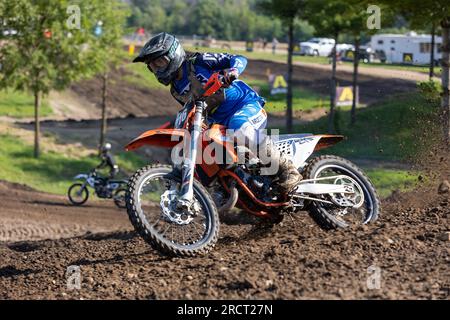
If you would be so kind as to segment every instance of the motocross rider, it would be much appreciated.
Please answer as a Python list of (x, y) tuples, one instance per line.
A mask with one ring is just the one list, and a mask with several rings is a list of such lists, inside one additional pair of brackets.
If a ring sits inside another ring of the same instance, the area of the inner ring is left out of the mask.
[(119, 168), (110, 152), (111, 148), (111, 144), (109, 143), (105, 143), (102, 147), (100, 157), (102, 161), (101, 162), (96, 168), (97, 169), (101, 169), (107, 167), (109, 167), (109, 175), (108, 179), (112, 179), (116, 176), (119, 171)]
[(142, 62), (146, 64), (148, 69), (155, 75), (158, 81), (166, 86), (171, 86), (171, 94), (179, 103), (183, 104), (189, 101), (190, 97), (198, 98), (203, 86), (214, 72), (222, 72), (225, 88), (206, 100), (208, 107), (208, 122), (221, 124), (243, 136), (254, 145), (258, 145), (258, 155), (262, 152), (269, 156), (271, 161), (278, 161), (278, 167), (275, 173), (277, 188), (283, 193), (289, 192), (302, 178), (300, 174), (291, 161), (278, 151), (268, 135), (261, 134), (267, 123), (267, 116), (263, 107), (266, 101), (243, 81), (237, 79), (244, 70), (247, 64), (247, 58), (238, 55), (211, 53), (196, 53), (187, 55), (178, 40), (173, 35), (163, 32), (152, 37), (144, 46), (133, 62)]

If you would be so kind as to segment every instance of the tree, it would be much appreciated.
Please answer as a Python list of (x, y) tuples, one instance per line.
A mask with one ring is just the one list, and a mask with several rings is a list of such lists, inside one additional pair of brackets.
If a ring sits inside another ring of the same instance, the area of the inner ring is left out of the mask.
[(402, 0), (394, 2), (387, 0), (380, 0), (380, 2), (390, 6), (392, 11), (399, 10), (404, 13), (407, 18), (411, 21), (413, 25), (428, 25), (433, 22), (440, 25), (442, 32), (442, 58), (441, 62), (442, 68), (442, 90), (441, 109), (443, 133), (444, 140), (447, 146), (450, 147), (450, 66), (450, 5), (448, 1), (438, 0), (424, 0), (420, 1), (410, 0)]
[[(195, 34), (205, 36), (209, 34), (221, 39), (234, 40), (250, 40), (260, 38), (270, 39), (274, 37), (285, 38), (288, 31), (283, 29), (281, 20), (273, 15), (262, 14), (255, 9), (261, 0), (198, 0), (194, 1), (174, 0), (128, 0), (132, 13), (127, 22), (128, 26), (132, 28), (143, 27), (152, 33), (163, 31), (179, 35)], [(313, 31), (311, 26), (301, 22), (295, 25), (295, 33), (303, 40), (312, 36)]]
[(198, 34), (209, 36), (218, 37), (218, 31), (221, 27), (218, 23), (217, 19), (218, 17), (217, 12), (222, 11), (217, 1), (213, 0), (199, 0), (197, 4), (193, 10), (193, 15), (197, 17), (196, 21), (192, 21), (194, 27)]
[(429, 79), (432, 80), (434, 76), (435, 56), (436, 43), (435, 42), (435, 37), (441, 22), (440, 12), (433, 7), (428, 7), (426, 2), (422, 2), (424, 3), (416, 4), (414, 9), (408, 8), (405, 3), (400, 5), (401, 14), (408, 20), (411, 27), (415, 29), (425, 29), (431, 31), (430, 61), (429, 72)]
[(294, 43), (294, 28), (296, 19), (303, 17), (305, 13), (303, 11), (306, 5), (306, 0), (264, 0), (259, 3), (259, 8), (263, 10), (267, 14), (275, 16), (279, 18), (287, 25), (288, 31), (288, 57), (287, 62), (288, 66), (287, 93), (287, 129), (288, 133), (292, 133), (293, 120), (292, 97), (293, 99), (292, 82), (293, 66), (292, 62)]
[[(96, 28), (101, 27), (101, 33), (93, 32), (97, 37), (97, 57), (99, 61), (97, 66), (98, 70), (102, 72), (102, 85), (101, 122), (100, 130), (99, 151), (100, 152), (106, 140), (107, 126), (107, 101), (108, 81), (109, 77), (108, 74), (110, 69), (115, 70), (122, 59), (122, 37), (121, 37), (124, 18), (125, 18), (125, 12), (123, 11), (119, 21), (108, 20), (104, 23), (103, 20), (98, 21)], [(112, 7), (105, 8), (104, 17), (107, 18), (113, 16), (115, 13), (116, 8)], [(106, 28), (104, 31), (103, 29), (106, 24)]]
[[(362, 38), (366, 38), (378, 31), (375, 29), (369, 29), (367, 25), (368, 18), (369, 16), (367, 12), (367, 6), (356, 0), (350, 2), (351, 6), (344, 13), (343, 18), (348, 21), (348, 26), (343, 30), (353, 38), (354, 44), (353, 73), (352, 81), (353, 91), (353, 98), (351, 112), (351, 124), (353, 125), (356, 121), (356, 116), (358, 79), (359, 57), (360, 46)], [(389, 22), (394, 18), (388, 14), (383, 14), (383, 22)]]
[[(65, 88), (72, 82), (84, 76), (89, 76), (105, 68), (105, 59), (108, 55), (106, 43), (113, 45), (121, 38), (122, 23), (124, 19), (124, 12), (123, 7), (118, 1), (85, 0), (77, 1), (75, 6), (68, 0), (17, 0), (0, 2), (0, 16), (3, 20), (0, 26), (0, 62), (2, 69), (0, 76), (0, 88), (12, 87), (17, 90), (26, 90), (32, 92), (34, 96), (35, 116), (35, 142), (34, 155), (38, 158), (40, 151), (40, 124), (39, 113), (42, 97), (54, 89), (60, 90)], [(100, 41), (94, 34), (94, 28), (99, 20), (104, 20), (103, 29), (104, 37)], [(16, 35), (5, 36), (6, 30), (16, 30)]]
[(336, 90), (337, 83), (336, 76), (336, 68), (337, 44), (340, 34), (351, 27), (350, 21), (345, 15), (352, 10), (352, 6), (348, 1), (342, 0), (312, 0), (308, 2), (308, 11), (310, 14), (309, 22), (313, 25), (316, 31), (317, 35), (326, 36), (331, 36), (335, 41), (331, 54), (332, 58), (332, 73), (330, 81), (330, 110), (328, 124), (328, 132), (332, 134), (335, 130), (334, 125)]

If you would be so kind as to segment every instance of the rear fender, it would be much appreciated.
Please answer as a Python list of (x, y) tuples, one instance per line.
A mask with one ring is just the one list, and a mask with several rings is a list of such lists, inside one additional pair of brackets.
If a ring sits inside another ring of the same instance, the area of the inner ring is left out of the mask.
[(341, 141), (344, 137), (340, 135), (310, 135), (301, 134), (297, 135), (292, 135), (280, 136), (280, 139), (276, 143), (278, 149), (289, 157), (293, 163), (297, 168), (303, 168), (306, 164), (307, 160), (314, 152), (331, 146)]

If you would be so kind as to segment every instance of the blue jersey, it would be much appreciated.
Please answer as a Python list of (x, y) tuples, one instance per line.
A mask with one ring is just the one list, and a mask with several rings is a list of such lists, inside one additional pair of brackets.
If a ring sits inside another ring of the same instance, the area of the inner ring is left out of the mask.
[[(263, 105), (265, 101), (262, 97), (243, 81), (239, 80), (235, 80), (228, 88), (224, 89), (224, 100), (209, 116), (210, 120), (215, 122), (224, 124), (231, 116), (244, 106), (255, 101)], [(245, 57), (238, 55), (211, 53), (204, 53), (197, 55), (193, 64), (195, 76), (202, 84), (205, 84), (212, 74), (219, 71), (235, 68), (240, 75), (244, 71), (248, 61)], [(188, 65), (189, 61), (185, 61), (182, 66), (183, 70), (183, 75), (182, 79), (174, 81), (173, 87), (178, 94), (183, 95), (189, 92), (191, 87), (189, 76)]]

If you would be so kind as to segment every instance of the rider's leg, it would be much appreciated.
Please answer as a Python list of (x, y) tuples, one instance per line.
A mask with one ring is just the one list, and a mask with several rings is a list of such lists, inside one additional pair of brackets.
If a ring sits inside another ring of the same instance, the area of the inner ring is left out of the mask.
[(239, 142), (245, 142), (245, 145), (256, 153), (258, 157), (266, 167), (262, 170), (262, 174), (276, 176), (277, 185), (281, 193), (289, 192), (302, 178), (296, 167), (292, 163), (284, 154), (280, 153), (270, 138), (265, 133), (265, 129), (267, 122), (267, 115), (264, 109), (260, 106), (258, 102), (254, 102), (244, 106), (231, 117), (228, 122), (228, 128), (236, 131), (235, 134)]

